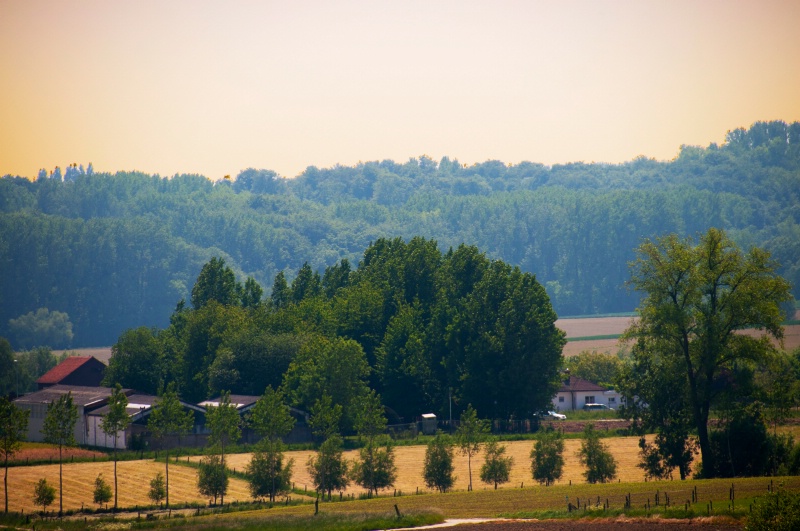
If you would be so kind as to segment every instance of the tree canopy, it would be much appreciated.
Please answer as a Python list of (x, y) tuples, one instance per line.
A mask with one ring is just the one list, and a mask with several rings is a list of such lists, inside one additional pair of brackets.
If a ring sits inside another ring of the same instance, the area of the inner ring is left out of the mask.
[[(714, 471), (716, 467), (709, 437), (709, 414), (712, 408), (731, 402), (725, 398), (725, 391), (742, 384), (742, 366), (763, 361), (772, 348), (770, 338), (781, 339), (783, 334), (780, 304), (790, 297), (788, 282), (777, 274), (777, 265), (766, 251), (756, 247), (747, 252), (741, 251), (722, 230), (711, 229), (696, 242), (672, 235), (643, 243), (637, 250), (638, 259), (632, 263), (631, 285), (645, 295), (639, 310), (640, 318), (625, 334), (636, 341), (636, 366), (640, 369), (646, 365), (661, 367), (660, 375), (671, 396), (666, 402), (659, 391), (663, 386), (638, 387), (639, 398), (651, 406), (652, 414), (657, 415), (669, 404), (679, 404), (687, 412), (696, 431), (705, 471)], [(756, 328), (762, 331), (759, 338), (737, 332), (744, 328)], [(681, 416), (682, 410), (669, 415), (675, 423)]]

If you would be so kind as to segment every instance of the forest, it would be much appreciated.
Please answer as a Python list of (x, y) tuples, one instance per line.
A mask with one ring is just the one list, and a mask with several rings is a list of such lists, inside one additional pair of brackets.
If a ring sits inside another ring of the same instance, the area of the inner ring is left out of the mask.
[(0, 336), (8, 337), (15, 348), (32, 348), (30, 329), (39, 317), (68, 323), (69, 333), (54, 336), (52, 348), (112, 345), (124, 331), (141, 327), (166, 329), (181, 313), (175, 302), (191, 300), (194, 281), (211, 258), (220, 257), (241, 283), (263, 286), (268, 297), (278, 276), (291, 285), (300, 274), (320, 275), (345, 263), (359, 270), (377, 242), (412, 241), (416, 236), (445, 256), (463, 244), (526, 274), (543, 287), (559, 317), (634, 311), (639, 296), (626, 286), (635, 248), (645, 239), (667, 234), (692, 237), (714, 226), (724, 230), (741, 248), (763, 247), (781, 264), (778, 272), (794, 286), (793, 297), (800, 297), (800, 124), (775, 121), (729, 131), (722, 145), (681, 146), (673, 161), (657, 161), (643, 156), (622, 164), (574, 163), (548, 166), (528, 161), (513, 165), (494, 160), (468, 166), (445, 157), (438, 162), (424, 155), (402, 163), (386, 160), (323, 169), (311, 167), (289, 180), (267, 169), (245, 169), (233, 178), (215, 182), (199, 175), (158, 176), (135, 172), (99, 173), (74, 163), (65, 169), (41, 170), (36, 181), (9, 175), (0, 178)]

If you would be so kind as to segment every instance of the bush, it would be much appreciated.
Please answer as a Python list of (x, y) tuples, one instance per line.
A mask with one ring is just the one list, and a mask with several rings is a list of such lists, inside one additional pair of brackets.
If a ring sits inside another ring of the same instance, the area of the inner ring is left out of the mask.
[(701, 477), (747, 477), (771, 475), (794, 467), (793, 460), (797, 458), (793, 450), (793, 440), (790, 436), (769, 434), (760, 408), (757, 404), (737, 411), (724, 428), (710, 433), (710, 441), (711, 451), (714, 456), (715, 470), (708, 470), (702, 462), (700, 472)]
[(41, 506), (45, 512), (47, 507), (54, 502), (56, 489), (48, 484), (46, 479), (42, 478), (37, 483), (34, 488), (34, 496), (33, 501), (34, 505)]
[(779, 488), (777, 491), (757, 499), (753, 506), (752, 512), (748, 518), (745, 529), (749, 531), (792, 531), (800, 529), (800, 493), (792, 492)]
[(99, 505), (109, 502), (112, 498), (112, 490), (109, 484), (104, 479), (100, 473), (95, 480), (95, 487), (93, 493), (93, 502)]
[(150, 488), (148, 492), (148, 496), (155, 504), (159, 504), (166, 496), (166, 490), (164, 476), (161, 472), (158, 472), (156, 476), (150, 482)]

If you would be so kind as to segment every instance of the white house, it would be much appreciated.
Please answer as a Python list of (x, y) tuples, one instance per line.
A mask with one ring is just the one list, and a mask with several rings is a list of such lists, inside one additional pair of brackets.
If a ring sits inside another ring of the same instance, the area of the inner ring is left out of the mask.
[(618, 392), (604, 387), (586, 380), (574, 376), (570, 376), (562, 382), (562, 384), (553, 400), (553, 406), (556, 411), (562, 411), (582, 409), (585, 404), (602, 404), (608, 406), (609, 408), (616, 409), (620, 406), (621, 398)]

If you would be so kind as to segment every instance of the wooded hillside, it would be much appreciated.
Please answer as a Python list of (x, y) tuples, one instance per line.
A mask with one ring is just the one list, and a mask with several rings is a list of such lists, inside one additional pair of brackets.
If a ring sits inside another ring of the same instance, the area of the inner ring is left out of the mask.
[(291, 281), (305, 262), (317, 273), (345, 258), (356, 264), (365, 248), (380, 238), (420, 236), (437, 241), (442, 251), (465, 243), (534, 275), (549, 295), (556, 313), (563, 316), (633, 311), (637, 296), (625, 289), (629, 262), (642, 238), (667, 234), (694, 235), (712, 226), (724, 229), (743, 249), (755, 244), (768, 250), (783, 265), (779, 272), (793, 284), (796, 298), (800, 290), (800, 123), (760, 122), (749, 128), (730, 131), (723, 146), (682, 146), (674, 161), (660, 162), (642, 157), (619, 165), (582, 163), (549, 166), (528, 162), (512, 165), (493, 160), (467, 167), (446, 157), (438, 162), (424, 156), (404, 162), (384, 161), (321, 169), (310, 167), (296, 179), (284, 179), (269, 170), (246, 169), (233, 179), (214, 182), (197, 175), (154, 176), (128, 172), (101, 174), (71, 166), (67, 173), (42, 171), (35, 182), (7, 175), (0, 180), (0, 335), (15, 338), (8, 321), (43, 307), (68, 314), (74, 335), (71, 346), (111, 345), (125, 329), (143, 326), (167, 327), (177, 300), (189, 300), (193, 283), (204, 263), (214, 256), (223, 257), (241, 279), (251, 276), (268, 291), (279, 271)]

